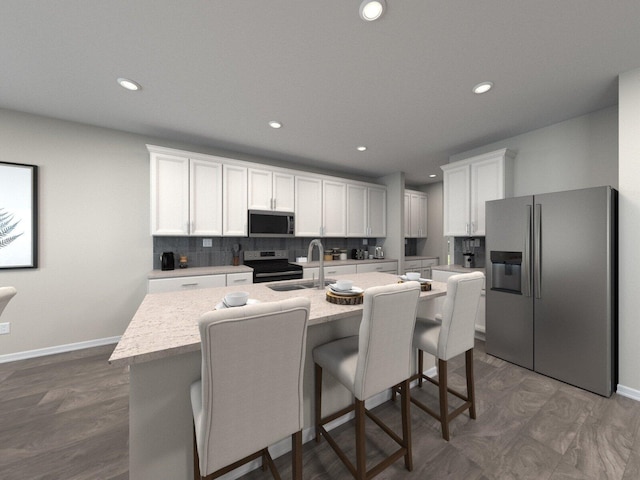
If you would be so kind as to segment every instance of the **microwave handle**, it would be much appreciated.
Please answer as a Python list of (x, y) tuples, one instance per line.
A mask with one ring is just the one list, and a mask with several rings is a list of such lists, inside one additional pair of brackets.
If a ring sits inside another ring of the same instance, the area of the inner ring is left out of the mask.
[(288, 233), (294, 233), (293, 216), (294, 215), (288, 215), (287, 218), (287, 227)]

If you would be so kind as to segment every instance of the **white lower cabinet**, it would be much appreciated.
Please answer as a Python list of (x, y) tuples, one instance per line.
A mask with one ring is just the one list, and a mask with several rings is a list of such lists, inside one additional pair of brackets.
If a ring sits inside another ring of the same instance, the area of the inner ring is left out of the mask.
[(357, 273), (366, 273), (375, 272), (397, 274), (397, 261), (392, 261), (390, 262), (384, 262), (372, 263), (360, 264), (356, 265), (357, 269)]
[[(486, 312), (485, 314), (486, 302), (484, 286), (481, 294), (480, 301), (475, 323), (476, 332), (485, 333), (486, 323)], [(458, 274), (460, 272), (454, 272), (439, 270), (432, 270), (432, 280), (442, 282), (446, 282), (450, 276)], [(445, 297), (440, 297), (431, 302), (433, 303), (437, 313), (441, 312)], [(431, 315), (430, 318), (434, 318)]]
[(230, 286), (234, 286), (253, 283), (253, 272), (244, 272), (240, 273), (190, 276), (155, 279), (148, 279), (148, 293), (156, 293), (178, 291), (192, 289), (199, 289)]
[(356, 265), (340, 265), (332, 266), (334, 265), (324, 266), (325, 278), (332, 275), (341, 275), (356, 274)]
[(148, 282), (148, 293), (157, 293), (183, 290), (190, 289), (199, 289), (217, 287), (222, 287), (226, 286), (226, 275), (222, 274), (220, 275), (213, 275), (191, 276), (156, 279), (150, 279)]
[(226, 275), (226, 286), (231, 286), (247, 284), (253, 284), (253, 273), (249, 272), (244, 272), (242, 273), (234, 273)]

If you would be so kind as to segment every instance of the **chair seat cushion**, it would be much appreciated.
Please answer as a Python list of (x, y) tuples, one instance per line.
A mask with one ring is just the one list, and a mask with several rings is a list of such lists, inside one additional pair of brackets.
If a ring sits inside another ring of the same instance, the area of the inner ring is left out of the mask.
[(413, 343), (414, 347), (424, 351), (437, 357), (438, 347), (438, 343), (441, 327), (441, 323), (429, 319), (417, 318), (415, 327)]
[(355, 378), (358, 355), (358, 342), (359, 338), (358, 335), (347, 337), (318, 346), (313, 351), (313, 361), (337, 379), (350, 391), (354, 393)]

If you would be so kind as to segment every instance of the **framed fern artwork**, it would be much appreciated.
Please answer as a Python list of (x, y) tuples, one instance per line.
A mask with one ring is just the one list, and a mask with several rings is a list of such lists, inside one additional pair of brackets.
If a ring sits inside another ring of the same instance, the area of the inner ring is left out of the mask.
[(0, 162), (0, 269), (37, 268), (37, 166), (31, 165)]

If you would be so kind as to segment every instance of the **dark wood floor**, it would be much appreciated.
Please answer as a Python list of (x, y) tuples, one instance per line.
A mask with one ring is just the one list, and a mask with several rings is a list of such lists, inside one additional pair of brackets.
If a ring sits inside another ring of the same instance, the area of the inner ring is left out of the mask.
[[(416, 408), (412, 409), (414, 471), (406, 472), (401, 461), (376, 478), (387, 479), (535, 479), (640, 480), (640, 403), (615, 395), (608, 400), (485, 355), (483, 342), (478, 342), (475, 357), (478, 418), (474, 421), (464, 414), (453, 422), (451, 442), (442, 441), (438, 424)], [(111, 366), (106, 361), (114, 347), (110, 346), (0, 365), (0, 479), (59, 480), (124, 480), (128, 478), (128, 376), (125, 369)], [(320, 444), (308, 443), (304, 446), (304, 479), (349, 479), (347, 471), (324, 440)], [(369, 421), (367, 427), (370, 465), (395, 448), (393, 444)], [(375, 409), (378, 415), (399, 431), (399, 405), (389, 402)], [(354, 449), (352, 423), (336, 428), (336, 438), (351, 456)], [(425, 384), (424, 390), (413, 389), (412, 393), (428, 404), (436, 406), (435, 387)], [(462, 389), (463, 368), (461, 357), (450, 367), (452, 381)], [(284, 478), (289, 478), (289, 459), (289, 455), (276, 459)], [(270, 474), (257, 471), (244, 476), (245, 480), (270, 479)]]

